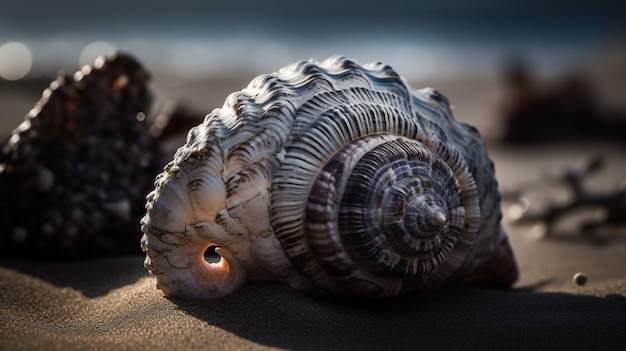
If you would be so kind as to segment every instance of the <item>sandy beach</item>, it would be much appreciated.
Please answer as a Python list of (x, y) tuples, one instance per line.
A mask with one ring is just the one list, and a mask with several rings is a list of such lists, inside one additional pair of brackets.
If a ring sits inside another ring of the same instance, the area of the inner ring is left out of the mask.
[[(380, 301), (313, 298), (280, 285), (266, 283), (249, 285), (227, 297), (210, 301), (163, 298), (155, 288), (153, 279), (143, 269), (141, 255), (70, 263), (42, 263), (19, 260), (3, 260), (0, 267), (1, 327), (0, 349), (11, 350), (127, 349), (131, 350), (200, 349), (223, 350), (246, 349), (343, 350), (366, 349), (379, 350), (423, 349), (430, 350), (453, 349), (591, 349), (604, 350), (619, 349), (626, 341), (623, 327), (626, 323), (626, 239), (622, 236), (612, 238), (601, 247), (579, 239), (536, 240), (526, 235), (525, 230), (509, 230), (521, 271), (521, 279), (514, 289), (505, 291), (474, 287), (455, 287), (427, 295), (414, 294)], [(589, 282), (580, 288), (571, 281), (572, 274), (581, 270), (588, 274)]]
[[(494, 290), (477, 286), (456, 286), (430, 294), (411, 294), (388, 300), (363, 300), (316, 298), (292, 290), (285, 286), (270, 283), (252, 284), (222, 299), (208, 301), (163, 298), (155, 287), (155, 283), (143, 267), (143, 257), (138, 246), (136, 255), (74, 262), (41, 262), (17, 258), (0, 258), (0, 350), (201, 350), (255, 350), (278, 349), (303, 350), (424, 350), (471, 349), (543, 350), (570, 349), (618, 350), (626, 344), (626, 231), (624, 227), (600, 232), (599, 241), (567, 228), (549, 238), (538, 239), (532, 226), (515, 226), (507, 212), (509, 204), (503, 203), (504, 222), (522, 274), (512, 290)], [(489, 143), (501, 189), (512, 189), (525, 181), (538, 178), (547, 171), (558, 171), (585, 156), (602, 151), (607, 157), (607, 167), (589, 180), (589, 187), (610, 191), (623, 181), (626, 173), (626, 151), (623, 144), (594, 143), (590, 144), (553, 144), (512, 148)], [(459, 118), (488, 129), (490, 122), (479, 118), (491, 105), (486, 103), (494, 85), (472, 90), (475, 85), (465, 82), (441, 89), (452, 100)], [(249, 79), (223, 81), (202, 89), (156, 86), (156, 93), (163, 99), (180, 99), (184, 96), (200, 106), (220, 107), (227, 93), (243, 87)], [(1, 132), (4, 136), (17, 125), (38, 98), (40, 91), (25, 88), (17, 92), (0, 93), (3, 118)], [(581, 287), (573, 283), (572, 276), (578, 272), (586, 273), (589, 281)]]

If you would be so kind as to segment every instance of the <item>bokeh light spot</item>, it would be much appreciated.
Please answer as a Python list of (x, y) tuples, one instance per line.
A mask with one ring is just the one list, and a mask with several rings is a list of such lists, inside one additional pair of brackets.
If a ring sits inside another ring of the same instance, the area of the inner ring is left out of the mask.
[(106, 56), (111, 55), (115, 53), (116, 49), (114, 45), (108, 42), (104, 41), (97, 41), (89, 44), (84, 47), (80, 54), (79, 59), (79, 66), (82, 67), (86, 65), (92, 65), (97, 58), (101, 56)]
[(32, 65), (32, 55), (30, 49), (24, 44), (20, 42), (9, 42), (0, 46), (0, 77), (9, 80), (17, 80), (22, 78), (30, 72)]

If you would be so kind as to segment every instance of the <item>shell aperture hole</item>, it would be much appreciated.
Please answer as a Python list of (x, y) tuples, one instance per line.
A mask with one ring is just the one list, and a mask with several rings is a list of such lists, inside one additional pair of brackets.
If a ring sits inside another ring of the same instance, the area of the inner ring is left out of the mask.
[(204, 258), (206, 262), (211, 264), (218, 263), (220, 262), (221, 258), (221, 256), (216, 253), (216, 249), (219, 247), (216, 245), (211, 245), (205, 250), (204, 254)]

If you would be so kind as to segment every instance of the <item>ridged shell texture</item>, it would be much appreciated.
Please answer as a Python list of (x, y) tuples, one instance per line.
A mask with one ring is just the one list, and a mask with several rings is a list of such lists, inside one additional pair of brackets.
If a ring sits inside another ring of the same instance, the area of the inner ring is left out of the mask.
[[(413, 291), (429, 291), (457, 281), (481, 280), (508, 287), (517, 279), (517, 267), (501, 225), (500, 198), (492, 164), (475, 127), (454, 120), (447, 98), (432, 89), (412, 90), (392, 68), (379, 62), (362, 66), (344, 57), (332, 57), (322, 62), (300, 61), (273, 74), (258, 76), (244, 90), (230, 94), (223, 107), (212, 111), (201, 124), (191, 130), (185, 143), (155, 181), (155, 190), (148, 196), (147, 213), (142, 222), (142, 247), (147, 252), (146, 266), (165, 295), (210, 298), (226, 295), (248, 281), (265, 280), (285, 282), (295, 288), (313, 293), (386, 297)], [(211, 264), (205, 260), (204, 254), (213, 247), (221, 259)]]

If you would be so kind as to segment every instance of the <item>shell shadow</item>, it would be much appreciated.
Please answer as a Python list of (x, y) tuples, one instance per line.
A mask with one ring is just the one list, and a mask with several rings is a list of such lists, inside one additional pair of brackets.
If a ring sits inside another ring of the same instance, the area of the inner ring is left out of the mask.
[(96, 298), (105, 295), (115, 289), (135, 283), (140, 279), (149, 275), (142, 265), (144, 256), (136, 255), (106, 258), (95, 260), (71, 261), (39, 261), (14, 258), (0, 260), (0, 266), (37, 278), (58, 287), (68, 287), (78, 291), (88, 298)]
[(619, 295), (600, 297), (555, 293), (540, 293), (527, 290), (493, 290), (476, 287), (454, 288), (430, 294), (413, 294), (387, 300), (316, 298), (301, 294), (283, 286), (268, 284), (251, 284), (224, 299), (212, 300), (170, 299), (183, 311), (207, 323), (222, 328), (248, 340), (268, 346), (299, 350), (412, 349), (563, 349), (571, 347), (577, 349), (593, 346), (599, 349), (612, 349), (626, 342), (623, 327), (626, 323), (626, 297)]
[(551, 279), (544, 279), (528, 285), (518, 286), (515, 289), (515, 291), (520, 292), (533, 292), (541, 288), (548, 286), (556, 280), (553, 278)]

